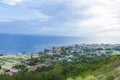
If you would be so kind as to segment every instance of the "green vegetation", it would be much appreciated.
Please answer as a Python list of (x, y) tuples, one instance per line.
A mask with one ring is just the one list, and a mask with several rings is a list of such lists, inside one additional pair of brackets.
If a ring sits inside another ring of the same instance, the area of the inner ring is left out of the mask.
[[(113, 80), (120, 77), (119, 76), (120, 74), (118, 73), (120, 70), (119, 65), (120, 67), (120, 56), (118, 55), (114, 55), (116, 56), (112, 56), (106, 57), (105, 56), (93, 57), (89, 58), (84, 56), (85, 57), (81, 57), (85, 60), (80, 59), (82, 58), (77, 58), (81, 60), (78, 61), (74, 60), (72, 62), (62, 61), (64, 62), (57, 61), (59, 62), (53, 62), (53, 65), (51, 66), (45, 66), (39, 67), (34, 71), (33, 72), (21, 71), (18, 73), (14, 73), (14, 75), (13, 76), (3, 75), (5, 74), (1, 75), (0, 76), (0, 80)], [(24, 69), (25, 67), (24, 65), (20, 66), (21, 65), (17, 65), (13, 67), (17, 68)]]
[(0, 64), (4, 64), (6, 62), (12, 62), (10, 63), (15, 62), (17, 61), (18, 62), (26, 60), (23, 58), (18, 58), (12, 57), (10, 58), (0, 58)]

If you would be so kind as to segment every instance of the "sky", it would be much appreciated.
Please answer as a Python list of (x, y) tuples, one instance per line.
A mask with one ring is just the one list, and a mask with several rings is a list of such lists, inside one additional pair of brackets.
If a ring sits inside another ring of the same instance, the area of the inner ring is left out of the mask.
[(119, 41), (120, 35), (120, 0), (0, 0), (0, 33), (4, 33), (21, 34), (26, 34), (45, 35), (65, 36), (73, 36), (84, 37), (88, 38), (101, 39), (101, 41), (107, 41), (108, 39), (110, 40)]

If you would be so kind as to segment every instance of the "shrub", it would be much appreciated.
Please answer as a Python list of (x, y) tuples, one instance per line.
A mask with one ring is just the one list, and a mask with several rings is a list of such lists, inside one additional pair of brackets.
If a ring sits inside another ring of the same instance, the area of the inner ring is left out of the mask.
[(107, 77), (106, 76), (106, 80), (114, 80), (115, 77), (111, 75)]
[(97, 78), (93, 76), (88, 76), (88, 77), (84, 79), (86, 80), (97, 80)]
[(68, 78), (65, 80), (75, 80), (72, 78)]
[(83, 78), (79, 77), (78, 77), (74, 80), (83, 80)]

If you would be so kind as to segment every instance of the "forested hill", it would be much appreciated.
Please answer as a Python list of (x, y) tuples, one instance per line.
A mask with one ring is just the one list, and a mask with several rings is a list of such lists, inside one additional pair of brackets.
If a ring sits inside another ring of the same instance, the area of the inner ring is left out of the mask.
[(18, 72), (11, 76), (7, 75), (4, 74), (0, 75), (0, 80), (120, 80), (120, 56), (118, 55), (114, 55), (110, 56), (105, 56), (89, 57), (90, 58), (86, 57), (80, 57), (81, 61), (78, 62), (74, 60), (75, 61), (69, 62), (65, 62), (67, 61), (61, 62), (54, 62), (52, 66), (47, 67), (45, 66), (39, 67), (36, 71), (30, 72), (29, 72), (26, 70)]

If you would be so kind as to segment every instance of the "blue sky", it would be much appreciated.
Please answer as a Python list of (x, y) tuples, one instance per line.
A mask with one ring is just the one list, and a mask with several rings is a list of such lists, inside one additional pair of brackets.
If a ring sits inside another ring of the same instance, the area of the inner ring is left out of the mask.
[(120, 0), (0, 0), (0, 33), (7, 33), (24, 34), (28, 34), (47, 35), (68, 36), (77, 36), (81, 37), (100, 38), (105, 39), (118, 40), (120, 37), (120, 4)]

